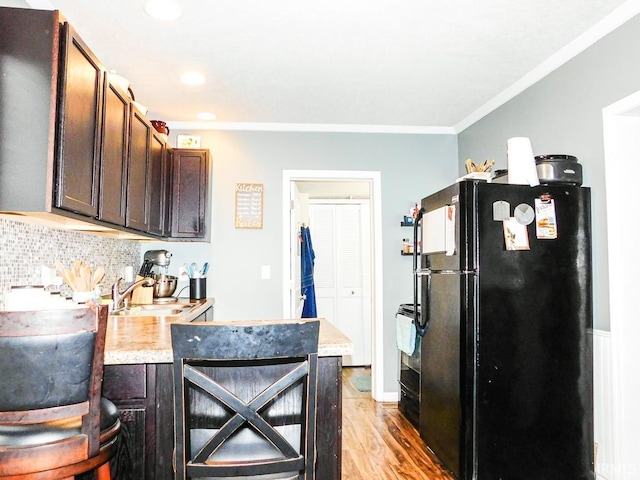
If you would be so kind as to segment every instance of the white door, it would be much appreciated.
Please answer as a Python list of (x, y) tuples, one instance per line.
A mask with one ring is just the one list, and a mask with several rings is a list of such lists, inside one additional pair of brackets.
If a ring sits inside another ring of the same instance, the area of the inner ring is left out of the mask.
[(332, 203), (310, 200), (309, 209), (309, 218), (312, 243), (315, 254), (314, 278), (318, 316), (327, 319), (354, 342), (354, 356), (343, 357), (343, 365), (371, 365), (371, 332), (372, 320), (371, 297), (371, 265), (370, 258), (371, 234), (369, 205), (367, 201), (359, 201), (355, 203)]

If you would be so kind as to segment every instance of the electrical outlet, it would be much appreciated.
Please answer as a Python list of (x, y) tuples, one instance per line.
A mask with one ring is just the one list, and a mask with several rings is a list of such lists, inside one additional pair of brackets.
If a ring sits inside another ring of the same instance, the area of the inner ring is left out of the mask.
[(40, 273), (41, 282), (42, 286), (46, 287), (55, 284), (56, 271), (55, 267), (51, 265), (42, 265)]

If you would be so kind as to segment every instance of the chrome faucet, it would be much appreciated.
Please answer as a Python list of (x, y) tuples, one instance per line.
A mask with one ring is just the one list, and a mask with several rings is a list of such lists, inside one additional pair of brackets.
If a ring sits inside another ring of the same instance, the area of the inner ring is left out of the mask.
[(126, 288), (122, 291), (120, 290), (120, 286), (123, 279), (119, 278), (112, 286), (112, 303), (110, 307), (110, 311), (113, 312), (120, 310), (124, 306), (120, 304), (122, 304), (125, 297), (134, 289), (139, 286), (151, 286), (155, 283), (154, 279), (150, 278), (144, 278), (138, 281), (133, 283)]

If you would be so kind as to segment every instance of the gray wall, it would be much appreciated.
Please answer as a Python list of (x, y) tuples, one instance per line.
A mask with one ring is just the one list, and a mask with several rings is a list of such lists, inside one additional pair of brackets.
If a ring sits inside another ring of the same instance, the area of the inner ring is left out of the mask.
[(640, 17), (637, 16), (531, 87), (518, 96), (459, 134), (459, 170), (463, 170), (464, 161), (468, 158), (478, 161), (493, 157), (497, 162), (496, 168), (506, 168), (506, 143), (508, 138), (519, 136), (530, 137), (535, 154), (562, 153), (576, 155), (583, 166), (584, 185), (592, 188), (593, 259), (594, 263), (594, 327), (609, 331), (608, 265), (607, 260), (606, 212), (602, 109), (640, 89), (640, 65), (637, 47), (640, 43)]
[[(176, 269), (184, 262), (211, 262), (207, 292), (216, 298), (216, 319), (281, 318), (283, 314), (282, 243), (282, 170), (345, 170), (380, 171), (382, 184), (383, 276), (385, 392), (397, 392), (397, 351), (395, 343), (395, 312), (399, 304), (412, 301), (412, 258), (400, 256), (401, 240), (409, 234), (408, 229), (400, 227), (400, 221), (414, 203), (426, 195), (455, 181), (457, 174), (457, 143), (455, 135), (412, 135), (390, 134), (245, 132), (204, 131), (172, 132), (171, 144), (177, 133), (200, 134), (202, 147), (211, 149), (213, 175), (211, 244), (186, 245), (156, 242), (142, 245), (142, 250), (153, 248), (168, 248), (174, 255), (172, 264)], [(264, 227), (260, 230), (242, 230), (234, 228), (234, 186), (241, 182), (264, 183)], [(261, 280), (261, 265), (271, 265), (271, 280)]]

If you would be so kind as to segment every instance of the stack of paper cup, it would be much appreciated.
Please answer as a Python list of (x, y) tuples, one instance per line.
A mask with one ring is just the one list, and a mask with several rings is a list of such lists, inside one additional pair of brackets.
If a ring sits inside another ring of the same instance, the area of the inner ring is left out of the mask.
[(539, 181), (530, 139), (526, 137), (514, 137), (507, 140), (508, 156), (508, 184), (521, 184), (535, 186), (539, 185)]

